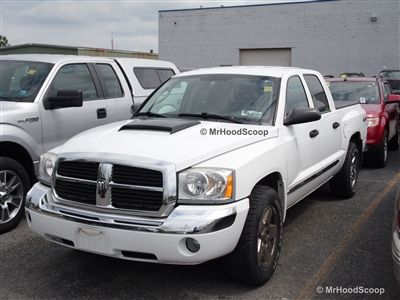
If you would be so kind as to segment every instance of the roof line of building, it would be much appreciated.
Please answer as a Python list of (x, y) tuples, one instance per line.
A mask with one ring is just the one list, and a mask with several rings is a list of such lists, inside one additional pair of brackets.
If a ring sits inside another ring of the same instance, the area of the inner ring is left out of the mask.
[(210, 7), (190, 8), (182, 9), (164, 10), (160, 10), (157, 12), (161, 13), (165, 12), (186, 11), (197, 10), (214, 9), (218, 9), (239, 8), (247, 7), (264, 6), (282, 5), (295, 4), (303, 4), (314, 3), (325, 2), (342, 1), (340, 0), (306, 0), (302, 2), (288, 2), (280, 3), (282, 2), (276, 3), (260, 4), (246, 5), (226, 6), (222, 5), (218, 7)]
[(27, 43), (25, 44), (21, 44), (9, 46), (4, 46), (0, 47), (0, 51), (5, 50), (15, 49), (29, 47), (35, 47), (48, 48), (48, 47), (52, 48), (56, 48), (72, 50), (102, 50), (111, 52), (132, 53), (130, 52), (140, 53), (151, 54), (151, 52), (136, 51), (124, 50), (113, 49), (101, 48), (92, 47), (74, 46), (70, 46), (50, 44), (31, 43)]
[(77, 49), (82, 47), (71, 46), (57, 45), (45, 44), (29, 43), (25, 43), (27, 44), (23, 44), (8, 46), (4, 46), (0, 48), (7, 49), (9, 49), (25, 47), (33, 46), (34, 47), (55, 47), (67, 49)]

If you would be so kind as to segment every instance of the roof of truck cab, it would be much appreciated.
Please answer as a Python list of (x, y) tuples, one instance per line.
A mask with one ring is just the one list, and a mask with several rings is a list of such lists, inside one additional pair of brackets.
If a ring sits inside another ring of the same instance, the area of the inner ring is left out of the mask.
[(192, 75), (213, 74), (230, 74), (253, 75), (261, 76), (282, 77), (285, 73), (302, 74), (307, 73), (314, 74), (318, 73), (317, 71), (295, 67), (290, 67), (268, 66), (229, 66), (227, 67), (223, 67), (203, 68), (185, 72), (176, 76), (188, 76)]
[(160, 68), (164, 67), (169, 68), (173, 67), (174, 69), (178, 70), (178, 69), (172, 62), (160, 60), (150, 59), (135, 58), (115, 57), (114, 59), (124, 63), (126, 65), (131, 65), (137, 67), (145, 67), (154, 66)]
[(73, 59), (75, 61), (95, 61), (93, 60), (100, 61), (108, 61), (112, 60), (108, 57), (83, 56), (77, 55), (72, 55), (50, 54), (12, 54), (10, 55), (5, 55), (1, 56), (0, 60), (17, 60), (34, 61), (38, 61), (51, 63), (55, 63), (61, 61), (69, 60)]
[(175, 66), (170, 62), (151, 59), (135, 58), (108, 57), (96, 56), (69, 55), (56, 54), (12, 54), (0, 56), (0, 60), (14, 60), (37, 61), (51, 63), (64, 62), (62, 61), (70, 60), (86, 62), (91, 61), (109, 62), (115, 60), (122, 61), (133, 66), (147, 66), (168, 67)]

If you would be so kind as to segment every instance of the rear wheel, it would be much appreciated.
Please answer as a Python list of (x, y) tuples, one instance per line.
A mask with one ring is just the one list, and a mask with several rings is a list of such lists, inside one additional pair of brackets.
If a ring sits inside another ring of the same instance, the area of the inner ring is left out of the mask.
[(15, 160), (5, 157), (0, 157), (0, 204), (1, 208), (0, 215), (0, 233), (4, 233), (16, 228), (24, 215), (24, 204), (25, 196), (29, 188), (29, 178), (24, 168)]
[(359, 152), (357, 147), (355, 143), (350, 142), (346, 155), (344, 163), (339, 173), (334, 176), (330, 181), (330, 186), (332, 193), (341, 198), (347, 199), (353, 197), (356, 192), (359, 170), (360, 165)]
[(223, 258), (224, 268), (228, 276), (233, 279), (241, 282), (247, 284), (259, 286), (267, 282), (272, 276), (278, 264), (282, 240), (283, 219), (282, 214), (282, 210), (278, 195), (273, 189), (265, 186), (256, 186), (250, 196), (250, 209), (240, 239), (234, 251)]
[(387, 162), (388, 156), (388, 134), (386, 130), (385, 130), (381, 145), (379, 145), (379, 147), (378, 151), (372, 160), (372, 164), (374, 167), (381, 168), (385, 167)]

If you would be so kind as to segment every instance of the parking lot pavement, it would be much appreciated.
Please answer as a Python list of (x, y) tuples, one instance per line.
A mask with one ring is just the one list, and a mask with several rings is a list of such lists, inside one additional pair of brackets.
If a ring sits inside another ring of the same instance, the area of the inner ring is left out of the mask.
[(331, 196), (327, 184), (289, 210), (284, 226), (283, 246), (278, 268), (270, 281), (262, 287), (256, 288), (231, 282), (225, 277), (218, 260), (195, 266), (177, 266), (130, 262), (81, 252), (48, 243), (31, 232), (24, 220), (15, 230), (0, 236), (0, 265), (1, 299), (186, 299), (400, 299), (400, 289), (394, 278), (390, 247), (395, 187), (400, 180), (400, 151), (390, 152), (387, 166), (383, 169), (376, 169), (366, 166), (361, 169), (358, 190), (354, 198), (346, 200), (339, 200)]

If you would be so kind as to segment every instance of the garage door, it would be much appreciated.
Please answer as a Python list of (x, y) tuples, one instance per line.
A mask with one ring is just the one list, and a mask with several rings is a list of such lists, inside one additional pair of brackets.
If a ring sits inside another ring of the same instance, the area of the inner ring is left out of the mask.
[(291, 48), (281, 48), (277, 49), (240, 49), (240, 65), (247, 66), (251, 65), (278, 66), (291, 66)]

